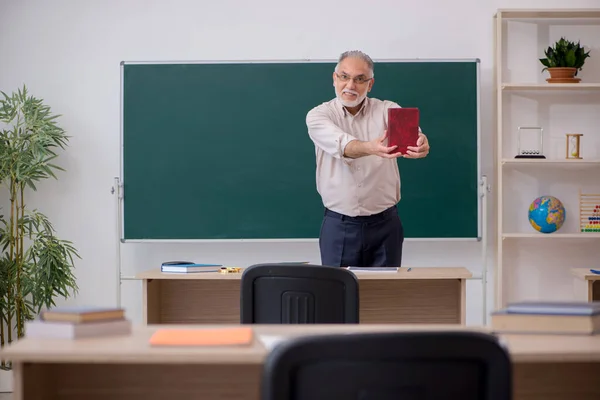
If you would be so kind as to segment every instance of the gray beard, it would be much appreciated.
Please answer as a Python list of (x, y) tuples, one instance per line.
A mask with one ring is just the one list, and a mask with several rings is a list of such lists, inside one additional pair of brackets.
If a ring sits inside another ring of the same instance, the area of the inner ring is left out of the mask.
[(364, 96), (359, 96), (356, 100), (352, 101), (348, 101), (343, 99), (341, 96), (336, 93), (334, 88), (334, 91), (336, 95), (336, 96), (341, 103), (346, 107), (355, 107), (359, 105), (366, 97), (366, 92)]

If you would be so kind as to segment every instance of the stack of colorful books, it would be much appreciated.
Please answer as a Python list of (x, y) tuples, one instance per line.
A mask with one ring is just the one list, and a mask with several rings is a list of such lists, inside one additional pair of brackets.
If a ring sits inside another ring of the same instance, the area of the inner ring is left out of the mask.
[(131, 321), (126, 318), (124, 309), (120, 308), (74, 306), (76, 307), (60, 307), (49, 310), (42, 311), (38, 319), (31, 321), (27, 321), (25, 325), (25, 336), (32, 338), (57, 338), (74, 339), (107, 336), (126, 335), (131, 334), (132, 325)]
[(492, 331), (500, 333), (571, 334), (592, 335), (600, 333), (600, 300), (590, 302), (522, 302), (510, 304), (506, 308), (492, 313), (491, 318)]

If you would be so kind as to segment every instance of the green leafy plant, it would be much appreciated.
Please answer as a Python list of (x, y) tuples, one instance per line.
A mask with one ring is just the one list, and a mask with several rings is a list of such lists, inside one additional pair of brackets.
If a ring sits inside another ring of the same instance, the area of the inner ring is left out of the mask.
[(549, 46), (544, 52), (547, 58), (542, 58), (538, 60), (544, 65), (542, 72), (546, 71), (549, 68), (563, 67), (570, 68), (576, 68), (575, 75), (581, 70), (585, 62), (586, 58), (590, 57), (589, 52), (585, 52), (584, 47), (580, 45), (579, 41), (576, 43), (561, 37), (560, 41), (555, 42), (554, 46)]
[[(36, 183), (47, 178), (56, 178), (55, 171), (64, 169), (52, 163), (57, 156), (56, 150), (65, 148), (69, 138), (56, 123), (57, 115), (53, 115), (49, 107), (40, 99), (28, 95), (27, 87), (9, 95), (1, 91), (0, 106), (0, 182), (7, 187), (11, 208), (7, 216), (0, 216), (0, 324), (1, 346), (12, 343), (15, 332), (18, 339), (24, 336), (25, 321), (34, 319), (43, 308), (53, 308), (57, 295), (66, 298), (79, 291), (73, 271), (75, 258), (80, 258), (72, 243), (58, 238), (52, 225), (46, 216), (37, 210), (30, 210), (26, 207), (25, 196), (28, 190), (36, 190)], [(10, 365), (2, 361), (1, 369), (9, 369)]]

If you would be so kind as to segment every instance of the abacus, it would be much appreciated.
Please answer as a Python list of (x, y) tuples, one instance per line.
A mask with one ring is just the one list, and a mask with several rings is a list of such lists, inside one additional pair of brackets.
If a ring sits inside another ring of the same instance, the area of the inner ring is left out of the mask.
[(580, 196), (580, 232), (600, 232), (600, 194), (585, 194), (580, 191), (579, 198)]

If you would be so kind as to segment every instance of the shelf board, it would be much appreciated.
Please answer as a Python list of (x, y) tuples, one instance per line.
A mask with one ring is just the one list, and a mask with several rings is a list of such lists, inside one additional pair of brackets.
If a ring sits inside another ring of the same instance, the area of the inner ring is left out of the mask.
[(503, 90), (534, 90), (538, 91), (543, 90), (600, 90), (600, 83), (532, 83), (502, 83), (501, 86)]
[(572, 160), (562, 159), (519, 159), (512, 158), (508, 159), (502, 159), (501, 164), (508, 166), (545, 166), (563, 168), (567, 168), (574, 167), (578, 168), (585, 167), (600, 167), (600, 159), (576, 159)]
[(508, 19), (569, 19), (573, 18), (586, 19), (593, 19), (600, 18), (600, 9), (499, 9), (496, 15)]
[(600, 239), (600, 233), (554, 233), (550, 234), (536, 233), (504, 233), (502, 235), (503, 239), (514, 238), (521, 238), (544, 239)]

